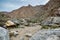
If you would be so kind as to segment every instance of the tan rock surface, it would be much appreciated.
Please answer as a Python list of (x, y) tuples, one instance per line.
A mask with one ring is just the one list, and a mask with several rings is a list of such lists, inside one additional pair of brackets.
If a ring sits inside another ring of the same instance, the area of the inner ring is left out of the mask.
[(11, 37), (11, 40), (20, 40), (21, 37), (24, 37), (24, 40), (28, 40), (27, 36), (26, 38), (25, 35), (27, 33), (31, 33), (32, 35), (41, 29), (41, 26), (37, 25), (36, 27), (34, 26), (35, 27), (31, 27), (19, 28), (12, 29), (9, 31), (16, 31), (17, 30), (19, 34), (17, 37)]

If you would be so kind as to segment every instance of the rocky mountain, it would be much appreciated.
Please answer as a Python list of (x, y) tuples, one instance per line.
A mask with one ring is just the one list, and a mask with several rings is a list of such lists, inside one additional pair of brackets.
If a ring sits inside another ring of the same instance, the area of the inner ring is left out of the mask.
[(24, 6), (18, 9), (11, 12), (10, 13), (11, 17), (20, 18), (28, 18), (34, 16), (40, 9), (42, 5), (40, 6), (36, 6), (36, 7), (29, 5), (28, 6)]
[[(48, 17), (53, 16), (60, 16), (60, 0), (50, 0), (47, 4), (42, 7), (43, 10), (42, 11), (40, 10), (42, 12), (37, 13), (39, 14), (43, 13), (44, 14), (40, 16), (41, 21), (42, 20), (44, 20)], [(38, 16), (40, 15), (35, 14)]]
[(58, 8), (60, 10), (59, 6), (60, 8), (60, 0), (51, 0), (45, 5), (32, 6), (30, 5), (21, 7), (21, 8), (14, 10), (11, 12), (10, 12), (9, 16), (12, 18), (35, 18), (41, 21), (45, 19), (50, 16), (59, 16), (60, 15), (60, 11), (58, 14)]
[(51, 0), (44, 6), (45, 8), (45, 9), (49, 11), (49, 13), (54, 15), (55, 17), (56, 15), (56, 11), (60, 11), (58, 10), (60, 7), (60, 0)]
[(3, 11), (1, 12), (0, 13), (6, 14), (10, 12)]

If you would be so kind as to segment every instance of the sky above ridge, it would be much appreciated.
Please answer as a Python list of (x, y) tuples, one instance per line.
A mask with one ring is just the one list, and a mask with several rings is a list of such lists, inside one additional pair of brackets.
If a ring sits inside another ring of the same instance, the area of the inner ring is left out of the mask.
[(20, 8), (20, 7), (29, 5), (29, 4), (33, 6), (39, 5), (43, 5), (47, 3), (49, 0), (0, 0), (0, 11), (8, 11), (9, 12), (15, 9)]

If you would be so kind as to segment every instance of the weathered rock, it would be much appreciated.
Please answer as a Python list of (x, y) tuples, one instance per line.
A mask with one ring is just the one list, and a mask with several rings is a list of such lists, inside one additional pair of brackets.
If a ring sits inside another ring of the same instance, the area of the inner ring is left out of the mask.
[(10, 31), (9, 35), (10, 33), (10, 37), (14, 36), (15, 38), (18, 34), (18, 31)]
[(27, 37), (31, 37), (33, 35), (30, 33), (26, 33), (25, 36)]
[(20, 37), (20, 40), (24, 40), (24, 37)]
[(55, 29), (56, 30), (52, 29), (50, 30), (41, 30), (39, 31), (30, 38), (30, 40), (60, 40), (60, 29), (57, 30)]
[(41, 23), (43, 24), (41, 25), (52, 25), (56, 24), (59, 25), (60, 23), (60, 17), (49, 17)]
[(60, 38), (56, 35), (52, 35), (48, 37), (47, 40), (59, 40)]
[(8, 30), (4, 29), (5, 28), (0, 27), (0, 40), (9, 40), (9, 37)]

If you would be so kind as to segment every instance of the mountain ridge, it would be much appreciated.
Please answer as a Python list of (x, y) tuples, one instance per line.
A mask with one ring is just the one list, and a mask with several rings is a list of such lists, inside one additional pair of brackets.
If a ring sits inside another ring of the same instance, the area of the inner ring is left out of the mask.
[[(13, 12), (8, 12), (10, 13), (6, 15), (8, 15), (12, 18), (16, 18), (20, 19), (21, 18), (29, 18), (36, 19), (41, 21), (47, 18), (47, 17), (54, 16), (59, 16), (60, 14), (60, 13), (56, 13), (56, 11), (58, 12), (59, 7), (60, 9), (60, 0), (51, 0), (45, 5), (41, 5), (35, 6), (27, 5), (29, 6), (24, 6), (18, 9), (11, 11)], [(55, 9), (56, 9), (57, 10), (55, 10)]]

